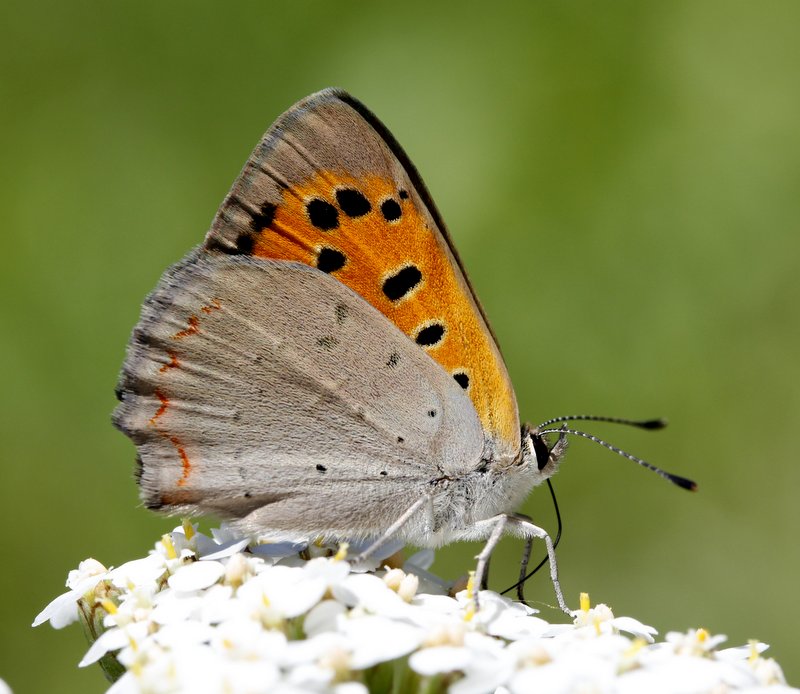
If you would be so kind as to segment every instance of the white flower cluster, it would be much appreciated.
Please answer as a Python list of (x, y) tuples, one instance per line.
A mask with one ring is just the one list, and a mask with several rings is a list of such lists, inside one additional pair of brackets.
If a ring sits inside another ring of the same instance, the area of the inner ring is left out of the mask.
[(264, 544), (251, 547), (224, 528), (205, 536), (186, 523), (160, 540), (148, 556), (109, 570), (91, 558), (68, 576), (69, 591), (50, 602), (33, 624), (49, 621), (56, 629), (80, 618), (94, 639), (80, 666), (100, 661), (109, 677), (116, 680), (108, 692), (209, 692), (298, 694), (305, 691), (362, 694), (369, 692), (449, 692), (461, 694), (592, 691), (621, 693), (668, 692), (799, 691), (786, 686), (779, 665), (760, 656), (764, 644), (717, 650), (724, 637), (712, 636), (702, 629), (667, 634), (665, 642), (653, 643), (656, 630), (628, 617), (616, 618), (605, 604), (592, 608), (584, 595), (573, 623), (553, 625), (535, 615), (535, 610), (482, 590), (478, 612), (470, 586), (451, 597), (443, 593), (443, 584), (425, 570), (433, 555), (423, 551), (398, 568), (350, 565), (344, 558), (346, 547), (334, 554), (316, 545)]

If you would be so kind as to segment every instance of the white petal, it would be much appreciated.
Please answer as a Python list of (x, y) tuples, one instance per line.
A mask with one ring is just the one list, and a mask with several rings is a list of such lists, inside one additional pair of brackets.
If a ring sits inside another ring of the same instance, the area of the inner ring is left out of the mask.
[(215, 584), (201, 594), (202, 605), (200, 619), (205, 622), (215, 624), (234, 618), (244, 613), (247, 609), (240, 599), (233, 597), (233, 590), (231, 586)]
[(130, 640), (127, 634), (124, 630), (115, 627), (106, 631), (97, 638), (92, 644), (87, 652), (79, 663), (79, 667), (85, 667), (95, 662), (104, 656), (107, 652), (119, 649), (129, 644)]
[(337, 618), (346, 612), (345, 606), (334, 600), (323, 600), (313, 607), (306, 616), (303, 623), (303, 627), (305, 632), (309, 638), (321, 633), (335, 631), (337, 627)]
[(31, 626), (35, 627), (49, 620), (54, 628), (59, 629), (64, 627), (78, 619), (77, 600), (81, 597), (81, 593), (76, 590), (72, 590), (53, 599), (36, 617)]
[(335, 585), (347, 577), (350, 571), (350, 566), (348, 562), (344, 561), (338, 561), (326, 558), (316, 558), (307, 562), (303, 568), (307, 578), (319, 578), (325, 581), (327, 585)]
[[(81, 590), (80, 583), (88, 578), (107, 574), (108, 570), (99, 562), (92, 558), (88, 558), (80, 563), (78, 569), (69, 572), (67, 583), (67, 587), (76, 590)], [(85, 591), (87, 588), (83, 588)]]
[(643, 692), (658, 694), (671, 694), (675, 692), (703, 692), (736, 690), (754, 683), (749, 673), (744, 672), (738, 673), (724, 663), (720, 663), (708, 658), (689, 656), (673, 656), (658, 665), (635, 669), (618, 678), (618, 689), (621, 694), (636, 694)]
[(505, 683), (515, 671), (513, 659), (509, 654), (501, 652), (495, 655), (481, 654), (471, 660), (465, 669), (465, 677), (451, 685), (449, 689), (449, 694), (482, 694), (486, 692), (494, 692), (501, 684)]
[(143, 558), (130, 561), (112, 570), (109, 575), (114, 586), (125, 589), (130, 585), (144, 585), (156, 582), (165, 573), (166, 567), (163, 557), (155, 553)]
[(449, 595), (454, 582), (445, 580), (434, 574), (410, 563), (406, 562), (403, 567), (405, 571), (414, 575), (419, 579), (420, 585), (419, 592), (434, 595)]
[(452, 597), (441, 595), (419, 594), (412, 600), (412, 604), (419, 607), (436, 613), (456, 615), (459, 613), (460, 607), (459, 603)]
[(761, 654), (769, 648), (768, 644), (762, 642), (758, 642), (751, 646), (750, 644), (718, 650), (716, 654), (718, 658), (726, 660), (747, 660), (751, 656), (753, 646), (757, 653)]
[(333, 694), (369, 694), (369, 691), (364, 684), (356, 682), (346, 682), (336, 685), (333, 689)]
[(283, 632), (264, 630), (261, 624), (251, 619), (239, 618), (220, 625), (215, 629), (211, 643), (212, 647), (218, 652), (230, 659), (260, 660), (274, 662), (280, 661), (286, 652), (287, 639)]
[(203, 601), (200, 597), (194, 596), (179, 597), (177, 593), (170, 591), (160, 593), (157, 597), (157, 603), (150, 615), (150, 619), (157, 624), (162, 625), (184, 621), (199, 616)]
[(249, 550), (252, 555), (270, 558), (280, 558), (295, 555), (302, 551), (308, 546), (308, 542), (299, 542), (288, 541), (284, 542), (264, 542), (251, 546)]
[(644, 639), (649, 643), (655, 642), (653, 636), (659, 633), (654, 627), (646, 625), (630, 617), (619, 617), (611, 620), (611, 624), (617, 629), (631, 634)]
[(189, 644), (172, 653), (172, 660), (175, 670), (175, 682), (179, 686), (168, 689), (161, 682), (158, 691), (203, 692), (224, 692), (224, 675), (226, 671), (226, 664), (222, 657), (206, 645)]
[(305, 613), (321, 600), (327, 589), (326, 581), (321, 577), (309, 576), (304, 570), (277, 565), (266, 570), (240, 588), (240, 594), (244, 588), (252, 586), (260, 589), (262, 595), (266, 597), (270, 606), (288, 618), (298, 616)]
[(462, 647), (448, 646), (440, 646), (436, 647), (424, 648), (412, 654), (409, 659), (409, 666), (416, 672), (424, 676), (429, 676), (442, 673), (447, 673), (463, 669), (470, 661), (472, 655), (468, 649)]
[(153, 636), (154, 640), (159, 644), (167, 648), (176, 648), (192, 644), (208, 643), (214, 635), (214, 629), (211, 627), (198, 621), (184, 621), (166, 625), (159, 629)]
[(333, 670), (319, 666), (315, 664), (304, 664), (295, 668), (288, 673), (288, 683), (290, 687), (285, 690), (281, 690), (282, 694), (289, 692), (292, 694), (308, 694), (311, 692), (324, 692), (328, 691), (328, 686), (333, 678), (334, 674)]
[(182, 592), (187, 592), (201, 590), (209, 587), (216, 583), (223, 575), (225, 571), (224, 565), (219, 562), (211, 561), (197, 561), (182, 567), (168, 579), (169, 586), (174, 590)]
[(347, 638), (342, 634), (326, 632), (307, 639), (288, 642), (285, 651), (280, 658), (280, 663), (293, 669), (301, 664), (315, 662), (332, 650), (345, 650), (348, 646)]
[(486, 630), (488, 634), (511, 640), (532, 637), (540, 637), (551, 627), (546, 621), (540, 618), (530, 615), (524, 605), (512, 602), (496, 612), (494, 616), (480, 621), (486, 625)]
[(409, 614), (410, 606), (384, 583), (382, 579), (373, 574), (351, 574), (344, 580), (331, 588), (334, 597), (348, 606), (359, 606), (371, 612), (388, 616), (394, 616), (401, 617)]
[(223, 691), (228, 692), (238, 692), (250, 694), (270, 694), (280, 678), (280, 672), (276, 664), (263, 660), (257, 661), (237, 661), (227, 665), (224, 678), (226, 685)]
[(245, 539), (233, 540), (223, 544), (208, 543), (208, 545), (198, 546), (198, 552), (201, 560), (219, 560), (233, 555), (245, 549), (249, 543), (249, 539)]
[(379, 616), (369, 616), (344, 621), (340, 629), (349, 639), (353, 648), (351, 664), (354, 669), (364, 669), (381, 662), (389, 661), (407, 654), (419, 646), (423, 640), (426, 633), (421, 629)]
[(106, 690), (106, 694), (140, 694), (141, 690), (140, 686), (131, 671), (126, 672)]

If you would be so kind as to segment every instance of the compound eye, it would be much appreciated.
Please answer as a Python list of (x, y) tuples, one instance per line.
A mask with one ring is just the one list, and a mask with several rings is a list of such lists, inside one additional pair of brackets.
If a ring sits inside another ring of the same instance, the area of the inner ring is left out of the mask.
[(530, 434), (531, 442), (536, 456), (538, 469), (541, 471), (547, 464), (549, 461), (550, 455), (550, 451), (544, 439), (539, 434)]

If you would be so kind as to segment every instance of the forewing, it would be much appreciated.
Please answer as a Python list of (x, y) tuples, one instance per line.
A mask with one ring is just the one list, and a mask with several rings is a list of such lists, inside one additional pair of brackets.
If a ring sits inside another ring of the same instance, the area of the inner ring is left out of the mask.
[(484, 442), (474, 406), (454, 380), (373, 307), (333, 277), (299, 263), (214, 254), (200, 249), (167, 272), (147, 301), (131, 340), (118, 391), (121, 400), (114, 421), (138, 446), (142, 495), (148, 506), (176, 512), (213, 512), (232, 519), (253, 515), (260, 529), (364, 535), (382, 529), (423, 494), (431, 480), (472, 470), (480, 463)]
[(219, 211), (206, 240), (206, 248), (216, 252), (301, 262), (329, 273), (364, 298), (445, 369), (470, 396), (484, 429), (490, 458), (507, 462), (516, 458), (521, 444), (516, 400), (502, 357), (447, 235), (446, 229), (416, 169), (386, 128), (361, 103), (342, 91), (329, 89), (306, 98), (278, 119), (255, 149)]

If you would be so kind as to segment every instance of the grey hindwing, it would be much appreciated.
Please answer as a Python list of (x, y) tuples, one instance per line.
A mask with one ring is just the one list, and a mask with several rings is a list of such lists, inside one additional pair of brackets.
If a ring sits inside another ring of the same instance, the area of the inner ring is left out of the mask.
[(257, 517), (258, 530), (267, 528), (314, 532), (323, 530), (341, 533), (380, 531), (424, 493), (432, 479), (461, 476), (481, 465), (483, 433), (472, 403), (451, 376), (366, 301), (331, 276), (303, 264), (195, 251), (169, 270), (146, 301), (130, 342), (117, 392), (121, 402), (114, 414), (114, 422), (138, 447), (142, 496), (148, 506), (179, 512), (213, 512), (229, 518)]

